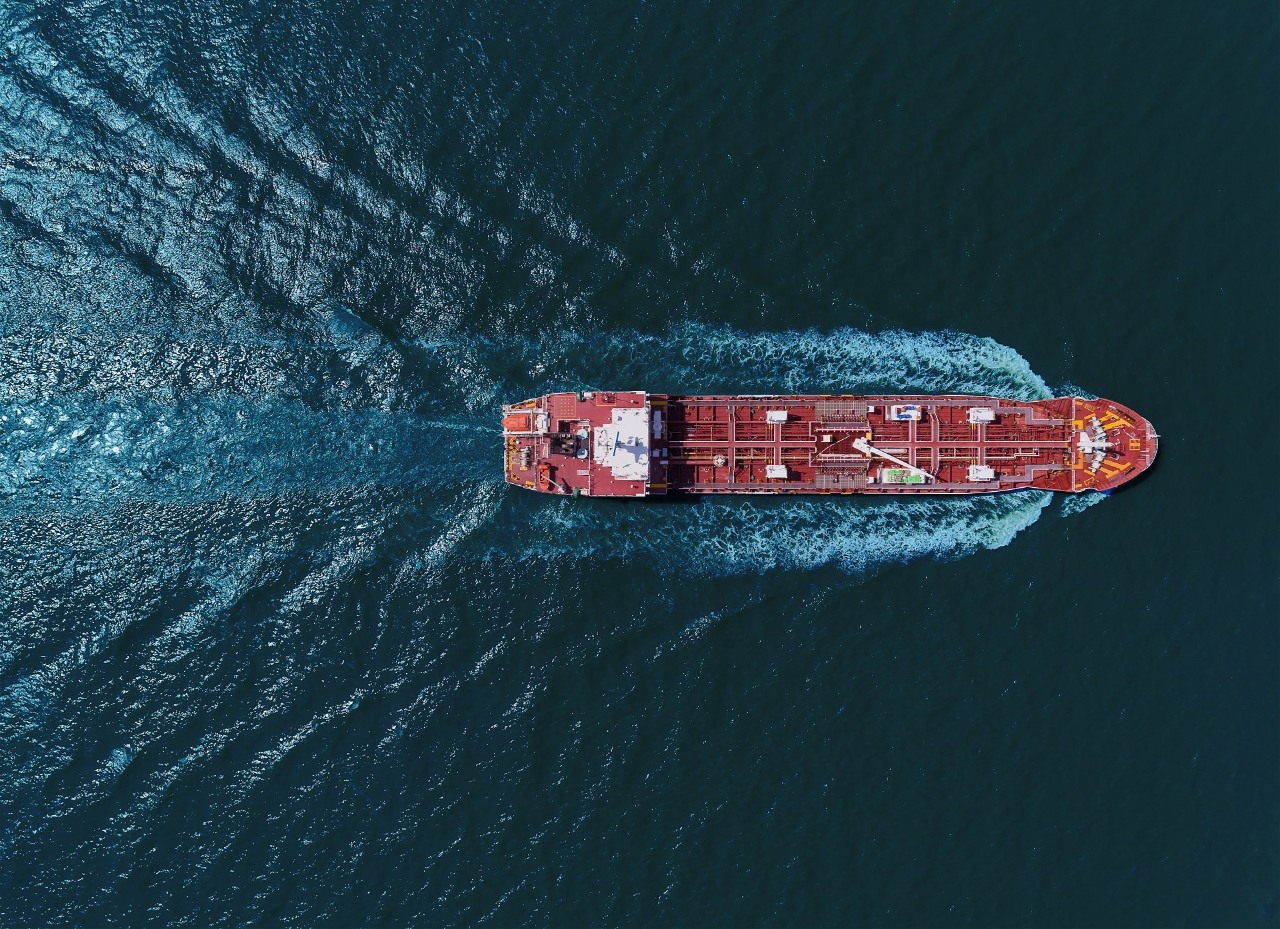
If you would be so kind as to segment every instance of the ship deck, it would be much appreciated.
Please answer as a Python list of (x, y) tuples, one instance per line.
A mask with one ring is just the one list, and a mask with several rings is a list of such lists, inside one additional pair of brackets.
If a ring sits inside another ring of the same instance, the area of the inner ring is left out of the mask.
[(1147, 422), (1113, 401), (1076, 398), (1030, 401), (968, 396), (696, 396), (594, 391), (586, 394), (553, 394), (505, 408), (507, 478), (510, 482), (548, 492), (631, 497), (672, 493), (848, 493), (941, 494), (995, 492), (1029, 487), (1068, 491), (1112, 489), (1147, 468), (1155, 455), (1156, 435)]

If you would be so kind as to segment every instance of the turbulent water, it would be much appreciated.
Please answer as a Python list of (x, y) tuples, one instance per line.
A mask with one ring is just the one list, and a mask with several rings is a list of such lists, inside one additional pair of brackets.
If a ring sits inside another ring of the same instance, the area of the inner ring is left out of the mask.
[(376, 337), (327, 345), (179, 343), (131, 336), (105, 345), (90, 333), (26, 334), (9, 339), (4, 380), (14, 404), (4, 421), (12, 464), (0, 486), (8, 503), (23, 513), (45, 506), (111, 507), (121, 499), (152, 503), (229, 502), (294, 491), (335, 493), (371, 485), (413, 490), (424, 498), (413, 504), (450, 550), (473, 532), (479, 537), (466, 547), (473, 557), (500, 551), (512, 556), (626, 559), (635, 556), (677, 572), (716, 574), (833, 563), (854, 572), (925, 555), (950, 556), (1005, 544), (1049, 502), (1046, 493), (858, 505), (852, 501), (701, 501), (695, 506), (577, 505), (576, 501), (509, 498), (499, 492), (501, 452), (494, 409), (501, 399), (551, 390), (653, 379), (675, 391), (755, 390), (875, 391), (887, 389), (984, 393), (1039, 399), (1051, 394), (1015, 352), (991, 341), (954, 333), (743, 333), (729, 328), (690, 324), (661, 337), (622, 330), (588, 339), (556, 332), (555, 344), (456, 336), (435, 342), (389, 343)]
[[(1223, 434), (1258, 433), (1244, 406), (1273, 358), (1277, 280), (1277, 28), (1272, 10), (1038, 9), (643, 4), (321, 5), (47, 3), (0, 3), (0, 923), (18, 925), (205, 924), (1276, 924), (1277, 827), (1275, 506), (1205, 489), (1202, 409)], [(673, 392), (968, 392), (1030, 399), (1097, 390), (1147, 414), (1163, 432), (1161, 463), (1115, 498), (1021, 493), (959, 499), (615, 501), (546, 499), (502, 484), (499, 404), (549, 391), (608, 387)]]

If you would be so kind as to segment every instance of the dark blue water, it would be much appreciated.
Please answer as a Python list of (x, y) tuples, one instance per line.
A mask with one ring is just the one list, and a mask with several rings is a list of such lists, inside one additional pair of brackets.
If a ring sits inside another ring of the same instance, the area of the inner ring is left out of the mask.
[[(9, 925), (1276, 925), (1280, 920), (1280, 514), (1269, 477), (1279, 454), (1269, 402), (1280, 339), (1280, 24), (1273, 4), (345, 4), (42, 2), (0, 2), (0, 922)], [(663, 391), (968, 391), (1034, 398), (1080, 390), (1112, 397), (1149, 416), (1164, 436), (1154, 472), (1108, 500), (1028, 494), (940, 501), (714, 500), (688, 505), (545, 499), (501, 484), (498, 405), (555, 389), (614, 387)]]

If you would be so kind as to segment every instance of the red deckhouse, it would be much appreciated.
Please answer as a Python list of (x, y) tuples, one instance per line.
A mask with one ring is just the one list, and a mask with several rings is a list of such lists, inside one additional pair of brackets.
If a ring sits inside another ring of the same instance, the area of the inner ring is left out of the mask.
[(548, 493), (635, 497), (681, 493), (834, 493), (943, 494), (987, 493), (1028, 488), (1066, 491), (1109, 491), (1146, 470), (1155, 458), (1158, 438), (1150, 423), (1126, 407), (1105, 399), (1068, 398), (1022, 401), (976, 396), (693, 396), (599, 391), (551, 394), (503, 407), (505, 475), (509, 483)]

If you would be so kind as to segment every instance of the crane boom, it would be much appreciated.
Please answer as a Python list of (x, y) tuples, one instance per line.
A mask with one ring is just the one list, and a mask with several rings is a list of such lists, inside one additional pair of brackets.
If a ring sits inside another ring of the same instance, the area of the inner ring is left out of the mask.
[(934, 480), (933, 475), (907, 462), (871, 445), (867, 438), (858, 438), (852, 444), (855, 449), (864, 453), (881, 457), (897, 464), (921, 476), (928, 481)]

